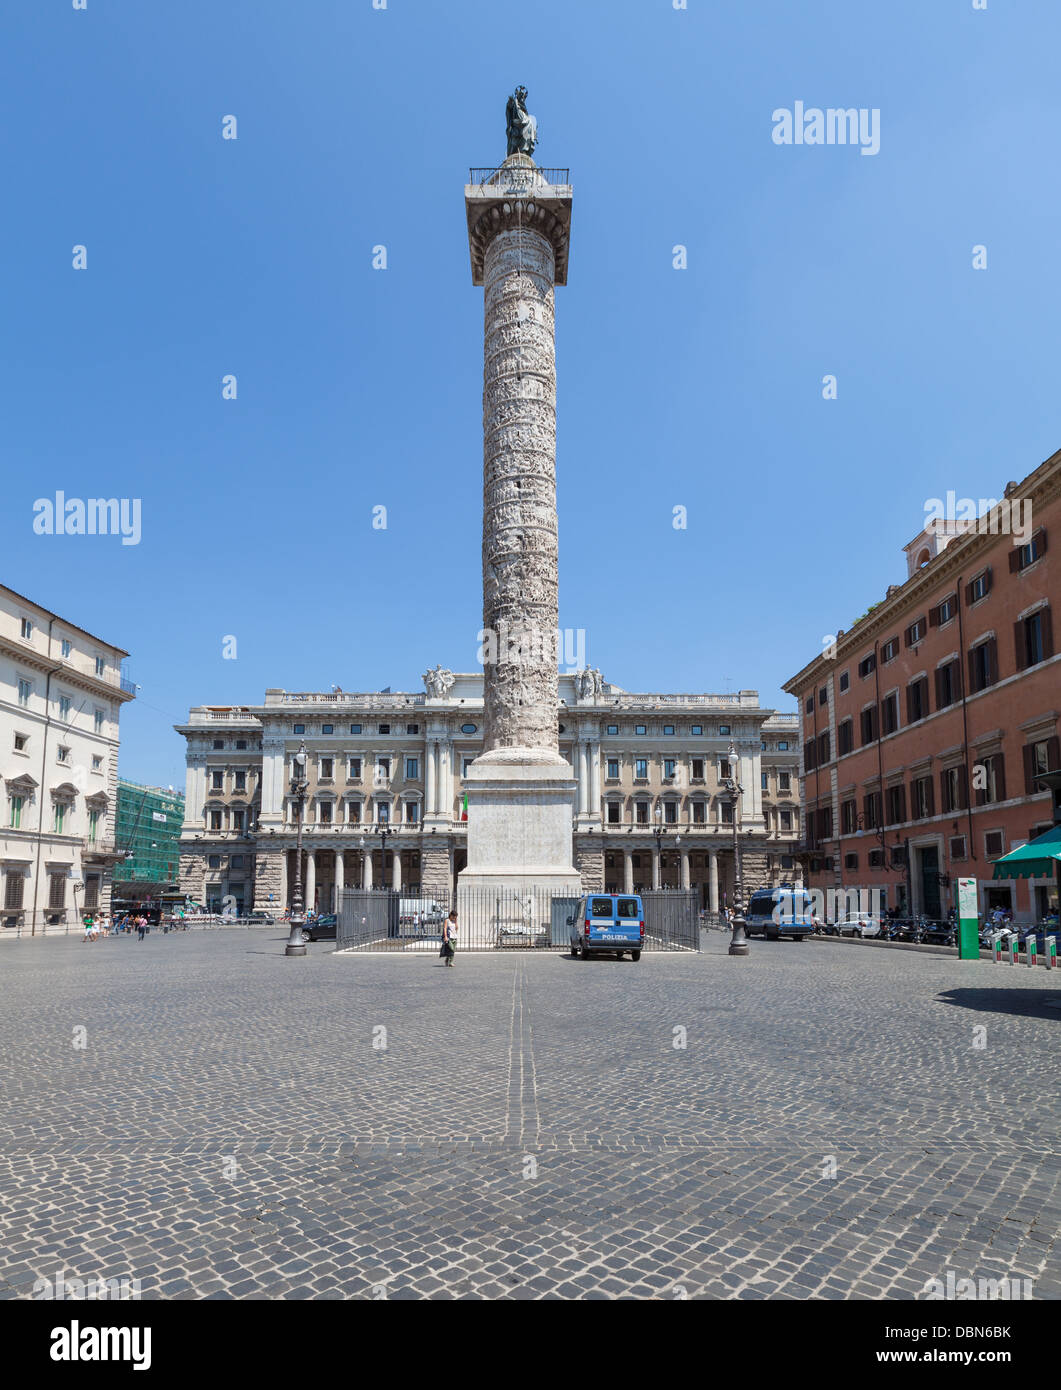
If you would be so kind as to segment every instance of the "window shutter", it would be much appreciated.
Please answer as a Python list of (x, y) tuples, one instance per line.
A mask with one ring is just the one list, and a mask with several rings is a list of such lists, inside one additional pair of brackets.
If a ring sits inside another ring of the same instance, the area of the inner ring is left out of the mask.
[(969, 801), (968, 798), (969, 789), (968, 768), (963, 763), (959, 769), (958, 787), (959, 793), (959, 804), (956, 809), (964, 810), (968, 808)]
[(5, 890), (4, 907), (9, 910), (17, 910), (22, 908), (23, 900), (24, 875), (20, 872), (8, 872), (5, 877)]
[(971, 693), (976, 693), (978, 689), (976, 678), (976, 649), (974, 648), (967, 653), (968, 681), (968, 688)]
[(1004, 755), (1000, 753), (994, 757), (994, 763), (996, 774), (997, 798), (1000, 802), (1006, 800)]
[(1054, 656), (1051, 609), (1047, 607), (1040, 610), (1040, 616), (1043, 652), (1043, 659), (1047, 660)]
[(1036, 544), (1036, 550), (1039, 555), (1045, 554), (1047, 550), (1047, 533), (1045, 528), (1039, 528), (1033, 538)]
[(1055, 772), (1061, 770), (1061, 740), (1055, 736), (1047, 739), (1047, 751), (1048, 771)]
[(993, 578), (992, 566), (988, 566), (985, 573), (985, 594), (990, 592), (992, 588)]
[(1022, 749), (1023, 755), (1025, 786), (1025, 795), (1033, 795), (1036, 789), (1033, 783), (1034, 771), (1034, 745), (1027, 745)]
[(1018, 545), (1013, 545), (1009, 552), (1008, 560), (1010, 573), (1015, 573), (1019, 571), (1021, 549)]
[(935, 672), (936, 702), (936, 706), (937, 710), (943, 708), (943, 691), (942, 668), (937, 668)]
[(934, 816), (935, 812), (934, 789), (934, 784), (930, 776), (926, 779), (927, 803), (927, 811), (928, 817)]
[(973, 584), (971, 580), (965, 587), (965, 600), (966, 606), (970, 606), (973, 602)]
[(1017, 620), (1014, 624), (1014, 637), (1016, 669), (1019, 673), (1027, 668), (1025, 634), (1022, 620)]
[(947, 774), (945, 770), (941, 770), (939, 776), (940, 780), (941, 800), (941, 809), (944, 814), (951, 809), (948, 803)]
[(65, 906), (65, 896), (66, 880), (64, 876), (59, 874), (51, 874), (49, 878), (49, 910), (54, 911), (61, 911)]
[(937, 605), (929, 610), (929, 627), (937, 627), (939, 624), (939, 609)]
[(990, 638), (988, 644), (988, 658), (987, 662), (989, 683), (993, 685), (999, 680), (997, 638)]

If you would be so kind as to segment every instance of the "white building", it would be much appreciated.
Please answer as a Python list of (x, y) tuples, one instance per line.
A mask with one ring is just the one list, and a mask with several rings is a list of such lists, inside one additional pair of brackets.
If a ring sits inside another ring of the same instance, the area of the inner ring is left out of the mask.
[(11, 590), (0, 585), (0, 775), (3, 785), (0, 825), (0, 935), (67, 930), (85, 908), (109, 908), (113, 864), (121, 857), (115, 843), (120, 708), (134, 697), (133, 688), (121, 675), (121, 661), (129, 654)]
[[(449, 895), (468, 857), (461, 776), (481, 749), (483, 713), (482, 674), (429, 673), (428, 693), (295, 693), (270, 689), (262, 706), (198, 706), (178, 729), (187, 739), (186, 817), (181, 844), (181, 885), (189, 895), (212, 906), (276, 911), (289, 903), (294, 878), (295, 812), (291, 794), (292, 758), (304, 742), (308, 755), (302, 872), (306, 905), (332, 911), (340, 888), (384, 884), (380, 829), (387, 827), (386, 885)], [(798, 717), (761, 708), (754, 690), (728, 694), (632, 694), (601, 680), (594, 688), (574, 675), (558, 676), (560, 749), (578, 778), (574, 820), (574, 860), (587, 890), (623, 891), (658, 886), (693, 886), (708, 911), (730, 902), (733, 888), (733, 800), (728, 783), (735, 772), (743, 790), (739, 819), (745, 889), (785, 880), (798, 872), (792, 853), (800, 837)]]

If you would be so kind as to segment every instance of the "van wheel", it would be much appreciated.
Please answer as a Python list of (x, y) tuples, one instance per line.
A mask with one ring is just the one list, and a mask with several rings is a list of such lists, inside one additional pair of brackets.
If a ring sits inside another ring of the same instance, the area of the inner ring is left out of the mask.
[(579, 946), (576, 944), (571, 946), (571, 957), (578, 959), (580, 952)]
[(640, 960), (641, 952), (640, 950), (635, 950), (630, 953), (632, 961), (636, 962)]
[(587, 947), (584, 944), (581, 948), (581, 959), (584, 961), (588, 961), (590, 957), (590, 953)]
[(623, 959), (624, 952), (618, 950), (615, 954), (618, 961)]

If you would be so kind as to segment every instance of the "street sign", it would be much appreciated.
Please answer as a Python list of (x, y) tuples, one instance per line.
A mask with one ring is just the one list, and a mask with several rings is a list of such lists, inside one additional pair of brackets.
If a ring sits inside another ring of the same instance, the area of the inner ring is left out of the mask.
[(958, 881), (959, 955), (960, 960), (979, 960), (979, 935), (977, 885), (977, 879), (962, 877)]

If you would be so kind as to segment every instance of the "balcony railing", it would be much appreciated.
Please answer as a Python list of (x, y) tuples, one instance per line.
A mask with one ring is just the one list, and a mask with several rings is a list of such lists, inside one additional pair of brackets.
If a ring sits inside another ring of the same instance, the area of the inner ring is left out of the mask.
[(570, 187), (570, 168), (549, 168), (518, 165), (512, 166), (501, 165), (487, 168), (469, 168), (469, 183), (485, 187), (496, 188), (500, 191), (522, 191), (545, 185), (560, 187)]

